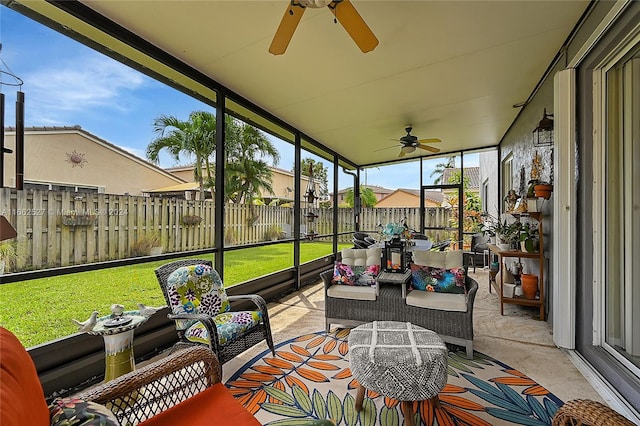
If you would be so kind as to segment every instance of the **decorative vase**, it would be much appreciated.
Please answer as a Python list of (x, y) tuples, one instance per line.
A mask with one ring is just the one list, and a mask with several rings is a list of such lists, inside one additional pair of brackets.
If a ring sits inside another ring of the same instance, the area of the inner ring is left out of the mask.
[(522, 289), (524, 297), (528, 299), (535, 299), (538, 288), (538, 278), (536, 275), (526, 274), (522, 274), (521, 277)]
[(546, 200), (550, 198), (552, 190), (553, 190), (553, 185), (549, 184), (539, 184), (534, 186), (534, 190), (536, 197), (542, 198)]

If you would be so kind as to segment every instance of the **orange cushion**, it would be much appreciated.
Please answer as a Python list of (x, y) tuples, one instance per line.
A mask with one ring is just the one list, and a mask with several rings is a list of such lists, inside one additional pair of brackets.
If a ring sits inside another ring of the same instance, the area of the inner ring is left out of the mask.
[(247, 425), (260, 426), (259, 422), (231, 395), (221, 382), (216, 384), (192, 397), (140, 424), (140, 426), (173, 426), (183, 424), (191, 426), (209, 426), (213, 425), (220, 426), (240, 426)]
[(45, 399), (44, 393), (34, 364), (30, 356), (21, 343), (13, 334), (0, 326), (0, 425), (4, 426), (23, 425), (27, 423), (31, 425), (50, 425), (49, 411)]

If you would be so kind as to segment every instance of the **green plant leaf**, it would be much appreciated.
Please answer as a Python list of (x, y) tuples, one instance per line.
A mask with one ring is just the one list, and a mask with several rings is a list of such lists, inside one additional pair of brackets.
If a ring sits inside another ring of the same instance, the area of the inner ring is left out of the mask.
[(373, 426), (376, 424), (377, 414), (377, 409), (374, 401), (370, 398), (365, 398), (363, 402), (362, 408), (360, 412), (359, 411), (360, 421), (362, 426)]
[(272, 386), (264, 386), (263, 388), (267, 394), (281, 401), (286, 404), (291, 405), (295, 405), (295, 398), (280, 389), (276, 388)]
[(335, 420), (337, 424), (342, 420), (343, 414), (343, 408), (342, 403), (338, 396), (332, 391), (329, 391), (327, 398), (327, 406), (329, 417), (330, 418)]
[(307, 413), (300, 409), (296, 407), (280, 404), (270, 403), (264, 402), (266, 403), (261, 404), (261, 408), (268, 412), (286, 417), (291, 417), (302, 418), (307, 417)]
[(297, 403), (297, 405), (309, 415), (313, 414), (313, 405), (311, 399), (307, 393), (300, 387), (295, 384), (292, 389), (294, 397)]
[[(388, 426), (399, 426), (400, 423), (398, 411), (394, 406), (394, 408), (390, 408), (385, 405), (382, 408), (380, 414), (380, 424)], [(415, 424), (420, 424), (419, 422)]]
[(358, 413), (355, 409), (355, 400), (352, 395), (348, 394), (345, 397), (343, 402), (344, 416), (345, 423), (349, 426), (354, 426), (358, 419)]
[(324, 398), (320, 392), (316, 389), (314, 389), (313, 394), (313, 403), (314, 411), (318, 419), (323, 419), (327, 418), (327, 405), (325, 402)]

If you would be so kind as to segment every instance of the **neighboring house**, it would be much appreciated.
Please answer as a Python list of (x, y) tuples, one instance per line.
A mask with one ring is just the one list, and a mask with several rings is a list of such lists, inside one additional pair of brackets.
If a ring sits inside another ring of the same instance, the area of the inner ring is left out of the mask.
[[(196, 182), (188, 182), (145, 191), (145, 195), (156, 197), (165, 197), (178, 198), (188, 200), (198, 200), (200, 196), (199, 193), (199, 184)], [(205, 189), (205, 199), (213, 199), (213, 192), (209, 189)]]
[[(380, 200), (375, 206), (377, 208), (402, 207), (420, 207), (420, 190), (399, 188)], [(438, 207), (442, 204), (443, 198), (443, 193), (438, 191), (425, 191), (425, 207)]]
[[(294, 201), (294, 172), (274, 167), (270, 167), (272, 174), (272, 184), (273, 192), (266, 194), (260, 194), (260, 196), (267, 204), (273, 200), (277, 199), (283, 202), (290, 202)], [(194, 180), (194, 165), (188, 166), (181, 166), (164, 169), (168, 172), (194, 185), (197, 193), (198, 185)], [(300, 179), (301, 198), (307, 189), (309, 181), (308, 177), (303, 175)], [(176, 188), (158, 188), (151, 192), (156, 192), (169, 193), (176, 190)], [(319, 189), (319, 184), (316, 180), (316, 189)], [(179, 188), (178, 192), (182, 191)]]
[[(96, 136), (76, 125), (68, 127), (25, 127), (25, 152), (24, 189), (66, 190), (74, 192), (92, 192), (116, 194), (142, 195), (148, 189), (184, 183), (182, 179), (139, 157), (119, 147)], [(5, 131), (5, 146), (13, 150), (14, 154), (4, 155), (4, 184), (9, 187), (15, 187), (15, 128), (9, 126)]]
[[(480, 167), (465, 167), (464, 170), (465, 179), (468, 181), (467, 190), (471, 192), (479, 192), (480, 184)], [(450, 181), (455, 175), (460, 173), (460, 168), (445, 168), (443, 174), (440, 184), (447, 185), (445, 184), (450, 184)]]
[[(361, 190), (365, 188), (370, 188), (375, 195), (378, 202), (393, 192), (395, 191), (390, 189), (374, 185), (361, 185)], [(341, 204), (345, 202), (345, 196), (348, 190), (353, 188), (349, 187), (338, 191), (338, 204)], [(330, 194), (330, 201), (333, 202), (333, 194)]]

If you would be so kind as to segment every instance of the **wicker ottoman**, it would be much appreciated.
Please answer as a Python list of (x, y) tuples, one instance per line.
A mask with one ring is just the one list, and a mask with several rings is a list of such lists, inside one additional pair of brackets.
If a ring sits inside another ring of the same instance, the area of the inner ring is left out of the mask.
[(365, 388), (400, 401), (406, 425), (414, 426), (413, 401), (431, 400), (435, 407), (439, 407), (438, 393), (443, 389), (447, 382), (447, 365), (448, 352), (446, 346), (439, 336), (434, 332), (409, 323), (390, 321), (375, 321), (357, 327), (351, 330), (348, 340), (351, 372), (360, 385), (357, 392), (356, 410), (361, 411)]

